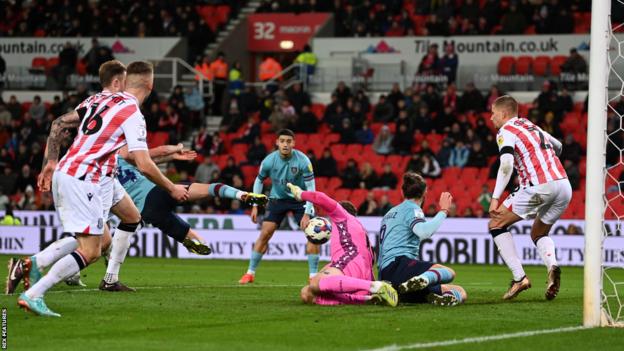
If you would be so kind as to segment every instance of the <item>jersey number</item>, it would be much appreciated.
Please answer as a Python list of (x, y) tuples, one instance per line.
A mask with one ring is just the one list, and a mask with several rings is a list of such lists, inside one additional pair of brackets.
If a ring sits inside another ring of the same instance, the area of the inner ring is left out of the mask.
[(540, 147), (543, 149), (551, 149), (553, 148), (551, 144), (547, 143), (541, 130), (532, 125), (528, 125), (521, 120), (518, 120), (514, 122), (514, 125), (523, 127), (528, 130), (526, 131), (532, 132), (536, 131), (539, 135), (540, 139)]
[(135, 182), (137, 181), (137, 177), (135, 173), (129, 170), (121, 170), (117, 176), (118, 179), (122, 185), (124, 185), (129, 182)]
[(542, 132), (540, 131), (538, 131), (540, 139), (540, 147), (543, 149), (551, 149), (553, 148), (551, 144), (546, 142), (546, 141)]
[(381, 226), (380, 231), (380, 244), (383, 245), (383, 243), (385, 235), (386, 230), (386, 226), (385, 224)]
[(89, 114), (86, 118), (82, 125), (82, 133), (86, 135), (91, 135), (97, 133), (101, 128), (103, 123), (101, 114), (106, 111), (110, 107), (106, 105), (102, 110), (97, 113), (95, 113), (99, 105), (98, 103), (94, 103)]

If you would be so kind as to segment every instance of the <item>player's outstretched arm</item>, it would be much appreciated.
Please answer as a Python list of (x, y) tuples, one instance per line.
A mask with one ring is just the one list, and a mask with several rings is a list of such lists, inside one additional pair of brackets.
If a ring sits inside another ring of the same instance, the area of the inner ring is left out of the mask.
[(144, 150), (134, 150), (129, 153), (134, 155), (132, 156), (136, 163), (136, 165), (140, 172), (145, 175), (148, 179), (169, 192), (172, 197), (178, 201), (186, 201), (189, 195), (186, 187), (174, 184), (162, 174), (160, 170), (152, 160), (149, 155), (148, 151)]
[(307, 201), (313, 204), (318, 206), (333, 217), (340, 214), (344, 215), (346, 212), (338, 203), (338, 202), (328, 196), (324, 193), (319, 191), (304, 191), (299, 187), (288, 182), (287, 186), (290, 190), (295, 198), (300, 201)]
[(60, 146), (63, 140), (64, 136), (63, 130), (77, 128), (80, 124), (80, 116), (77, 111), (71, 111), (55, 119), (52, 123), (50, 133), (47, 139), (42, 165), (42, 170), (38, 177), (37, 184), (40, 191), (49, 191), (51, 182), (52, 175), (57, 165), (60, 153)]
[(433, 218), (428, 221), (425, 221), (424, 218), (415, 218), (412, 222), (411, 226), (413, 233), (417, 235), (421, 239), (426, 239), (430, 237), (437, 231), (448, 214), (448, 210), (453, 202), (453, 198), (451, 194), (447, 192), (443, 192), (440, 196), (439, 204), (440, 210)]

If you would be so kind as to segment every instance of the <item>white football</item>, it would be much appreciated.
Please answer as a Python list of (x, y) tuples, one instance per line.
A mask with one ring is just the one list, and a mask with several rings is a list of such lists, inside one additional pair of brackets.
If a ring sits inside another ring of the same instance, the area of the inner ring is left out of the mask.
[(315, 244), (323, 244), (327, 242), (330, 238), (332, 227), (331, 222), (327, 219), (323, 217), (313, 217), (309, 222), (304, 232), (308, 241)]

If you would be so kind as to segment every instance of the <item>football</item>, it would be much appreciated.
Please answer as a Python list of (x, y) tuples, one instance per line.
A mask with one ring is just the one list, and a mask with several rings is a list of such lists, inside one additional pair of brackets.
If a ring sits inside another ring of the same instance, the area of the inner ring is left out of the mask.
[(315, 217), (310, 220), (304, 232), (308, 241), (315, 244), (323, 244), (327, 242), (330, 238), (332, 228), (331, 223), (329, 220), (323, 217)]

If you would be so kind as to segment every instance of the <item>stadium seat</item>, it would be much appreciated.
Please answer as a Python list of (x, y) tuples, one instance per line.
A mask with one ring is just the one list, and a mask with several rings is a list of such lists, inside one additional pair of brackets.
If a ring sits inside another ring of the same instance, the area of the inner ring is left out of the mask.
[(499, 75), (511, 75), (513, 72), (514, 67), (515, 63), (515, 58), (510, 56), (503, 56), (499, 59), (497, 71)]
[(550, 71), (552, 76), (556, 76), (560, 75), (561, 71), (561, 65), (567, 60), (567, 56), (557, 55), (559, 56), (554, 56), (551, 61)]
[(245, 187), (249, 188), (252, 186), (259, 169), (258, 166), (249, 165), (241, 166), (241, 170), (243, 174), (244, 181)]
[(533, 58), (529, 56), (521, 56), (517, 58), (515, 66), (515, 70), (516, 74), (523, 75), (527, 75), (530, 73), (533, 61)]
[(333, 191), (334, 191), (340, 187), (342, 183), (342, 180), (338, 177), (331, 177), (328, 183), (327, 184), (328, 189), (330, 189)]
[(351, 191), (350, 189), (342, 188), (338, 188), (334, 193), (334, 199), (338, 201), (346, 200), (351, 201)]
[(216, 7), (215, 15), (217, 19), (219, 24), (223, 24), (227, 23), (229, 17), (230, 11), (230, 6), (226, 5), (220, 5)]
[(147, 138), (147, 144), (148, 144), (150, 148), (152, 148), (160, 146), (165, 145), (168, 143), (169, 139), (169, 133), (165, 132), (154, 132), (152, 133), (148, 133)]
[(350, 197), (350, 201), (358, 208), (361, 204), (366, 198), (368, 193), (368, 189), (357, 189), (353, 190)]
[(545, 76), (547, 75), (547, 71), (551, 61), (550, 57), (546, 56), (538, 56), (534, 59), (533, 64), (533, 73), (537, 76)]
[(325, 109), (325, 105), (323, 104), (314, 103), (311, 107), (311, 111), (317, 118), (317, 119), (321, 120), (324, 116)]
[(31, 64), (31, 68), (34, 69), (38, 69), (43, 70), (46, 68), (47, 60), (45, 57), (34, 57), (32, 60)]

